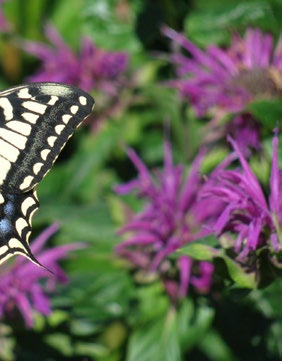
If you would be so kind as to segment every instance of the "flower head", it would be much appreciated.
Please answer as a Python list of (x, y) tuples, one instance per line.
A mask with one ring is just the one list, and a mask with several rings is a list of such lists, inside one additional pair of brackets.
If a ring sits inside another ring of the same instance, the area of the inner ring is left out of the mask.
[[(125, 75), (128, 67), (128, 54), (124, 52), (110, 52), (97, 47), (93, 43), (89, 38), (85, 37), (81, 39), (81, 45), (80, 52), (77, 54), (67, 45), (55, 28), (47, 25), (45, 33), (52, 46), (40, 43), (27, 41), (22, 44), (24, 50), (40, 59), (42, 63), (37, 73), (27, 79), (32, 82), (51, 81), (74, 85), (88, 92), (92, 91), (100, 105), (98, 109), (103, 109), (107, 116), (118, 111), (121, 105), (119, 101), (121, 91), (125, 89), (125, 86), (128, 82)], [(98, 100), (100, 94), (102, 94), (101, 99)]]
[(90, 91), (96, 88), (98, 88), (107, 93), (114, 94), (118, 92), (117, 88), (122, 82), (123, 76), (127, 68), (128, 56), (125, 52), (108, 52), (97, 47), (93, 44), (89, 38), (82, 38), (80, 53), (76, 55), (69, 46), (64, 41), (55, 28), (51, 26), (46, 26), (46, 35), (53, 47), (45, 44), (28, 41), (24, 43), (24, 49), (28, 52), (38, 57), (42, 62), (41, 67), (36, 74), (30, 77), (29, 80), (35, 82), (48, 81), (61, 82), (77, 86), (86, 91)]
[[(27, 327), (32, 327), (33, 323), (33, 309), (44, 315), (48, 315), (51, 311), (47, 293), (54, 291), (57, 279), (64, 283), (67, 279), (67, 276), (58, 264), (58, 260), (65, 257), (69, 251), (79, 247), (75, 244), (56, 247), (43, 251), (43, 248), (46, 242), (58, 229), (58, 225), (54, 224), (41, 233), (34, 241), (31, 245), (32, 252), (36, 255), (42, 264), (50, 269), (54, 274), (30, 262), (24, 257), (19, 257), (12, 263), (6, 263), (0, 266), (0, 316), (8, 316), (16, 309), (21, 313)], [(40, 283), (44, 280), (44, 286)]]
[[(243, 140), (246, 148), (252, 145), (256, 150), (260, 148), (259, 142), (248, 144), (248, 137), (242, 137), (240, 133), (241, 126), (243, 134), (247, 127), (252, 140), (259, 139), (259, 133), (258, 126), (250, 116), (246, 117), (242, 116), (248, 103), (255, 99), (263, 99), (281, 96), (280, 76), (282, 69), (282, 37), (279, 41), (275, 49), (272, 36), (268, 34), (264, 35), (259, 29), (247, 29), (245, 37), (234, 36), (230, 47), (224, 50), (212, 44), (204, 51), (180, 34), (170, 28), (164, 27), (162, 32), (188, 53), (189, 57), (176, 49), (169, 59), (176, 65), (177, 79), (170, 81), (169, 84), (179, 90), (180, 95), (190, 102), (198, 116), (208, 115), (212, 117), (211, 127), (216, 133), (224, 115), (231, 113), (238, 113), (236, 120), (231, 119), (231, 128), (238, 130), (236, 134), (231, 133), (234, 138)], [(230, 128), (220, 133), (229, 134)], [(241, 125), (238, 129), (238, 121)]]
[(212, 177), (208, 180), (203, 191), (203, 196), (212, 202), (218, 199), (222, 200), (225, 205), (223, 210), (214, 225), (213, 229), (218, 237), (225, 236), (225, 240), (229, 240), (240, 260), (245, 261), (248, 256), (257, 250), (266, 246), (277, 252), (280, 248), (282, 224), (282, 174), (279, 170), (278, 165), (278, 137), (277, 130), (273, 140), (273, 153), (271, 173), (269, 182), (270, 196), (266, 198), (260, 184), (243, 155), (237, 143), (231, 137), (229, 140), (236, 153), (241, 165), (240, 169), (230, 170), (221, 168), (218, 172), (214, 172)]
[(198, 292), (206, 292), (210, 289), (213, 266), (206, 262), (195, 262), (187, 256), (180, 257), (175, 265), (169, 257), (172, 253), (185, 244), (205, 235), (207, 231), (200, 227), (204, 222), (208, 224), (219, 211), (220, 201), (211, 202), (204, 200), (198, 201), (197, 196), (198, 192), (201, 187), (201, 181), (199, 173), (199, 167), (204, 153), (200, 153), (193, 163), (188, 179), (184, 178), (183, 166), (174, 166), (172, 161), (171, 146), (165, 142), (164, 170), (153, 175), (149, 171), (145, 165), (133, 150), (128, 150), (128, 155), (139, 173), (138, 178), (124, 185), (117, 187), (116, 191), (120, 194), (125, 194), (137, 189), (139, 197), (145, 200), (146, 204), (142, 211), (136, 215), (120, 230), (118, 234), (129, 234), (126, 240), (117, 246), (116, 250), (118, 254), (131, 262), (137, 270), (158, 274), (162, 279), (166, 289), (172, 300), (186, 296), (189, 284), (193, 285)]

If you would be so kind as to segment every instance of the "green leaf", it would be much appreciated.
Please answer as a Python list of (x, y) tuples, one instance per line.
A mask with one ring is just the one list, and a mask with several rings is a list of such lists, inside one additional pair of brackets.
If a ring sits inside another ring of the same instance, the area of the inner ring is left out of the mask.
[(206, 245), (194, 242), (176, 251), (186, 255), (187, 255), (196, 260), (203, 261), (203, 260), (208, 261), (212, 261), (215, 256), (218, 252), (218, 251), (211, 247)]
[(223, 339), (217, 332), (213, 330), (209, 330), (209, 331), (205, 336), (204, 334), (203, 340), (200, 346), (200, 348), (206, 355), (210, 360), (217, 361), (232, 361), (239, 360), (233, 356), (231, 351)]
[(269, 318), (278, 319), (282, 319), (282, 278), (277, 279), (270, 285), (266, 288), (259, 290), (254, 290), (250, 295), (252, 300), (255, 301), (256, 306), (260, 311)]
[[(164, 292), (163, 284), (156, 280), (155, 282), (144, 284), (137, 288), (135, 292), (135, 297), (138, 303), (138, 310), (131, 316), (133, 324), (144, 323), (148, 323), (162, 317), (167, 311), (170, 305), (169, 300), (167, 296)], [(158, 308), (153, 306), (158, 303)]]
[(268, 25), (268, 28), (278, 30), (279, 26), (279, 18), (272, 8), (270, 1), (244, 1), (246, 2), (226, 3), (222, 4), (222, 2), (213, 7), (190, 14), (187, 18), (185, 26), (186, 32), (190, 40), (194, 41), (203, 46), (217, 43), (225, 44), (229, 41), (230, 35), (229, 29), (238, 28), (251, 25), (256, 26), (261, 23)]
[(122, 270), (117, 269), (100, 272), (95, 269), (95, 259), (93, 259), (92, 266), (92, 270), (90, 269), (86, 272), (77, 272), (71, 275), (71, 281), (66, 285), (60, 287), (60, 291), (53, 298), (53, 307), (59, 307), (71, 309), (73, 318), (70, 315), (70, 321), (75, 321), (71, 326), (74, 332), (78, 334), (77, 325), (77, 320), (80, 319), (87, 323), (83, 332), (97, 332), (104, 328), (103, 323), (112, 322), (116, 319), (126, 316), (128, 317), (128, 302), (132, 291), (130, 279), (126, 273)]
[[(255, 273), (247, 273), (237, 262), (233, 260), (229, 257), (225, 255), (223, 250), (215, 249), (208, 245), (202, 243), (202, 239), (201, 241), (193, 242), (178, 250), (177, 253), (184, 254), (196, 260), (201, 261), (212, 261), (216, 258), (219, 258), (223, 260), (228, 270), (230, 276), (236, 284), (237, 286), (245, 288), (254, 288), (257, 286), (255, 277)], [(206, 238), (205, 242), (210, 242), (210, 237)]]
[(248, 273), (236, 262), (232, 260), (232, 259), (225, 255), (219, 255), (224, 261), (227, 267), (230, 276), (237, 285), (238, 286), (244, 288), (248, 288), (252, 289), (256, 288), (257, 284), (256, 283), (255, 273)]
[(48, 335), (45, 339), (47, 344), (48, 344), (54, 348), (57, 349), (59, 349), (62, 354), (66, 356), (71, 356), (72, 352), (72, 345), (70, 336), (66, 334), (60, 333), (55, 333)]
[(97, 46), (111, 50), (123, 50), (126, 46), (126, 51), (134, 51), (139, 50), (140, 46), (135, 36), (134, 27), (134, 15), (132, 11), (133, 4), (132, 2), (122, 4), (114, 0), (110, 0), (106, 1), (102, 0), (85, 0), (84, 3), (83, 20), (84, 24), (84, 32), (91, 36)]
[(178, 331), (183, 350), (188, 351), (200, 343), (201, 344), (203, 337), (206, 335), (212, 324), (215, 314), (214, 310), (203, 302), (196, 303), (190, 298), (186, 298), (183, 302), (180, 309), (178, 311)]
[(141, 327), (133, 333), (130, 339), (126, 361), (181, 361), (181, 353), (177, 337), (176, 312), (171, 308), (166, 315), (162, 318), (154, 320), (153, 322)]
[(70, 241), (92, 241), (104, 242), (109, 239), (115, 238), (115, 231), (112, 224), (108, 208), (105, 202), (96, 203), (95, 205), (80, 205), (57, 201), (52, 199), (49, 203), (42, 203), (40, 210), (36, 215), (35, 220), (35, 225), (39, 223), (44, 224), (49, 224), (56, 221), (60, 223), (60, 235), (62, 234), (65, 239), (65, 242)]
[(42, 17), (50, 14), (50, 5), (48, 4), (48, 0), (27, 0), (23, 2), (20, 0), (12, 0), (14, 1), (9, 1), (4, 4), (5, 16), (7, 16), (8, 21), (13, 24), (18, 32), (24, 37), (34, 39), (34, 40), (42, 37), (40, 26), (41, 25)]
[(218, 245), (218, 241), (216, 237), (214, 235), (210, 235), (199, 240), (192, 242), (177, 250), (177, 252), (187, 255), (194, 259), (199, 260), (211, 260), (216, 256), (220, 253), (219, 252), (217, 248), (212, 248)]
[(81, 187), (81, 185), (93, 172), (101, 167), (109, 155), (116, 145), (120, 135), (120, 128), (114, 125), (109, 125), (102, 130), (97, 134), (84, 139), (78, 152), (76, 152), (69, 165), (67, 171), (67, 175), (69, 180), (65, 187), (64, 196), (66, 196), (74, 192)]
[(201, 343), (204, 336), (210, 327), (214, 316), (214, 311), (209, 307), (204, 304), (196, 304), (190, 299), (184, 299), (177, 309), (169, 307), (165, 313), (152, 320), (144, 324), (138, 324), (138, 328), (134, 331), (129, 341), (128, 354), (126, 361), (149, 361), (153, 360), (160, 361), (179, 361), (183, 359), (184, 352), (187, 352), (197, 345)]
[(78, 48), (80, 47), (82, 31), (82, 22), (83, 6), (83, 2), (79, 1), (59, 0), (61, 1), (54, 2), (53, 15), (52, 13), (51, 21), (67, 43), (74, 47)]
[(273, 130), (277, 125), (281, 124), (282, 120), (282, 101), (277, 99), (271, 99), (267, 100), (258, 100), (251, 103), (247, 106), (247, 110), (249, 110), (260, 123), (268, 130)]

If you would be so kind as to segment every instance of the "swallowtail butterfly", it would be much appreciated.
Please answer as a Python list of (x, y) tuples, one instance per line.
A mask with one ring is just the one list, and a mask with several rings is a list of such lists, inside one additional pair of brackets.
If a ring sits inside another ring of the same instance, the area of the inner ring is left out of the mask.
[(55, 83), (35, 83), (13, 87), (0, 93), (0, 264), (16, 253), (23, 255), (35, 263), (40, 265), (31, 252), (28, 241), (31, 231), (32, 216), (39, 206), (36, 190), (38, 184), (50, 169), (67, 141), (72, 135), (75, 130), (91, 112), (95, 103), (91, 96), (79, 89), (71, 86)]

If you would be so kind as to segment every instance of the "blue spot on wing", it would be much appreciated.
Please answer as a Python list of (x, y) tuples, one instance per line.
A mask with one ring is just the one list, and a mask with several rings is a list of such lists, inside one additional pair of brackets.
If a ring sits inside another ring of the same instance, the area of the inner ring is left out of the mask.
[(0, 220), (0, 229), (1, 233), (5, 235), (9, 233), (9, 231), (10, 233), (12, 229), (12, 225), (11, 223), (8, 219), (4, 218), (5, 219)]
[(4, 210), (5, 216), (6, 214), (9, 218), (10, 217), (14, 214), (15, 208), (14, 204), (10, 201), (4, 206)]

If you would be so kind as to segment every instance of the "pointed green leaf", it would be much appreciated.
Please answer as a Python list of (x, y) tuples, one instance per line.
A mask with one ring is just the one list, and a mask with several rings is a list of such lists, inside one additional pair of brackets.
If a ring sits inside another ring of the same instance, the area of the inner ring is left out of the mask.
[(178, 250), (179, 253), (187, 255), (196, 260), (203, 261), (212, 261), (214, 257), (218, 254), (218, 250), (215, 249), (209, 246), (199, 243), (193, 242)]
[(257, 287), (256, 283), (255, 274), (253, 273), (246, 273), (246, 271), (236, 262), (227, 256), (223, 255), (219, 255), (224, 261), (227, 267), (230, 276), (239, 287), (245, 288), (249, 288), (252, 289)]

